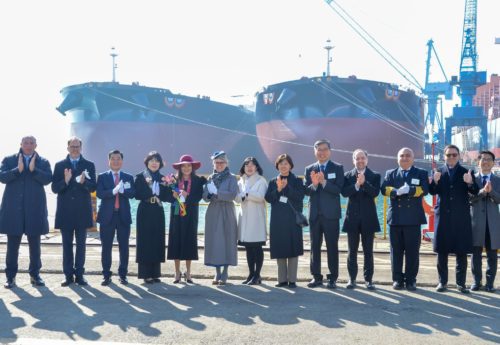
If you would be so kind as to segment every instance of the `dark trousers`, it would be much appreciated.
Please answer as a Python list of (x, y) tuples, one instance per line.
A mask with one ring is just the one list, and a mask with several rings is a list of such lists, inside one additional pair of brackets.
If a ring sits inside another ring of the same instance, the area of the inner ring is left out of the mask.
[(264, 258), (264, 254), (262, 246), (246, 246), (245, 251), (246, 249), (246, 254), (247, 262), (249, 269), (249, 276), (254, 277), (260, 277), (260, 273), (263, 265)]
[[(488, 227), (485, 235), (485, 244), (487, 260), (486, 279), (486, 286), (493, 287), (496, 274), (498, 266), (498, 261), (497, 250), (491, 248), (491, 239)], [(473, 247), (473, 252), (471, 262), (472, 272), (474, 279), (476, 283), (480, 284), (482, 279), (482, 256), (483, 246), (479, 247)]]
[[(391, 261), (392, 277), (393, 281), (395, 282), (411, 284), (416, 282), (416, 277), (418, 273), (419, 265), (419, 252), (421, 240), (421, 234), (420, 225), (414, 226), (390, 226)], [(405, 271), (403, 274), (403, 258), (405, 261)]]
[[(456, 254), (456, 284), (461, 286), (465, 286), (466, 279), (467, 263), (467, 254)], [(448, 258), (449, 254), (445, 253), (438, 253), (437, 266), (439, 278), (439, 282), (443, 284), (448, 284)]]
[(102, 271), (104, 278), (109, 278), (112, 274), (111, 270), (112, 260), (112, 252), (113, 242), (116, 232), (119, 250), (119, 264), (118, 273), (120, 277), (126, 277), (128, 272), (129, 252), (130, 225), (123, 224), (121, 220), (118, 212), (113, 212), (112, 220), (109, 224), (100, 226), (100, 236), (102, 248), (101, 257)]
[(347, 265), (349, 276), (352, 281), (356, 281), (358, 271), (357, 256), (360, 239), (361, 236), (364, 259), (363, 273), (365, 282), (371, 282), (372, 280), (374, 269), (373, 247), (374, 241), (374, 236), (373, 232), (363, 232), (360, 225), (356, 230), (347, 232), (348, 242), (348, 252)]
[(330, 274), (327, 275), (327, 279), (334, 281), (338, 279), (339, 261), (338, 243), (339, 237), (339, 219), (326, 219), (324, 216), (320, 215), (313, 221), (311, 221), (310, 234), (311, 241), (310, 272), (315, 278), (322, 280), (323, 277), (321, 273), (321, 250), (324, 234), (327, 250), (328, 267)]
[[(71, 278), (74, 274), (77, 277), (82, 277), (84, 273), (85, 258), (86, 250), (86, 245), (87, 229), (61, 229), (63, 252), (63, 272), (67, 278)], [(76, 251), (74, 255), (73, 251), (73, 239), (76, 238)]]
[[(7, 244), (6, 263), (6, 267), (5, 271), (7, 279), (14, 279), (18, 271), (18, 260), (20, 244), (21, 244), (22, 235), (7, 235)], [(28, 242), (29, 246), (29, 256), (30, 260), (29, 267), (29, 272), (30, 276), (35, 277), (39, 275), (40, 270), (42, 266), (41, 260), (40, 235), (27, 235)]]

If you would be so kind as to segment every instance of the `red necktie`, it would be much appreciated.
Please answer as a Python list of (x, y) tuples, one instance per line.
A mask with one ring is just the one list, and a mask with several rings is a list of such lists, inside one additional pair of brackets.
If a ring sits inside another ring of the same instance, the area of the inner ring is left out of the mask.
[[(117, 193), (115, 199), (114, 207), (115, 209), (119, 209), (119, 193)], [(118, 173), (114, 173), (114, 183), (116, 187), (119, 183), (119, 175)]]

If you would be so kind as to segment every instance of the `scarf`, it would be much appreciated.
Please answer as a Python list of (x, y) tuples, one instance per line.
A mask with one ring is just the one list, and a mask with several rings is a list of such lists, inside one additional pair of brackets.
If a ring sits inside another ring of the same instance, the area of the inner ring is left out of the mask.
[(230, 176), (229, 168), (227, 167), (221, 172), (216, 172), (214, 169), (214, 173), (211, 175), (211, 179), (214, 183), (217, 188), (219, 188), (221, 184), (226, 178)]

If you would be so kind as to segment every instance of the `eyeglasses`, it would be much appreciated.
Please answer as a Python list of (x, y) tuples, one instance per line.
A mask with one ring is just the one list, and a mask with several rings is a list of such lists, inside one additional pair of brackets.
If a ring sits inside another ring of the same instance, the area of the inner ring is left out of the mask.
[(78, 149), (82, 146), (68, 146), (72, 149)]
[(450, 154), (445, 154), (446, 157), (457, 157), (458, 155), (458, 153), (448, 153)]
[(223, 161), (222, 161), (215, 161), (214, 163), (217, 165), (223, 165), (227, 163)]
[(494, 160), (492, 158), (486, 157), (487, 158), (482, 158), (479, 160), (486, 162), (491, 162)]

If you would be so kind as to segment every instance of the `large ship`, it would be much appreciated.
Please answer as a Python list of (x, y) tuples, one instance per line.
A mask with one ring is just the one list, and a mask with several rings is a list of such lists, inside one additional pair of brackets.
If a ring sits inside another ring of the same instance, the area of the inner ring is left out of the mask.
[(414, 91), (401, 89), (396, 85), (383, 82), (359, 79), (354, 76), (343, 78), (325, 75), (321, 77), (303, 78), (267, 86), (257, 97), (256, 110), (256, 131), (263, 149), (268, 159), (273, 160), (281, 153), (289, 153), (299, 170), (315, 160), (311, 146), (316, 140), (324, 138), (331, 141), (333, 150), (332, 159), (343, 164), (346, 169), (352, 169), (352, 151), (359, 147), (369, 152), (369, 166), (381, 172), (397, 165), (396, 159), (397, 151), (402, 147), (412, 147), (417, 159), (423, 157), (424, 139), (423, 101)]
[(65, 87), (60, 91), (64, 99), (57, 110), (70, 118), (71, 134), (80, 137), (83, 142), (83, 153), (89, 159), (95, 162), (98, 172), (107, 169), (107, 153), (113, 149), (120, 149), (124, 154), (125, 169), (136, 173), (144, 168), (143, 161), (147, 153), (152, 150), (160, 152), (168, 165), (164, 171), (171, 171), (170, 163), (177, 161), (182, 154), (189, 153), (202, 162), (201, 173), (211, 173), (210, 154), (218, 150), (225, 150), (234, 164), (233, 169), (237, 169), (248, 153), (264, 159), (263, 155), (255, 135), (255, 119), (253, 111), (241, 106), (235, 106), (215, 101), (206, 96), (192, 97), (174, 93), (167, 89), (142, 86), (137, 83), (127, 85), (113, 82), (92, 82)]

